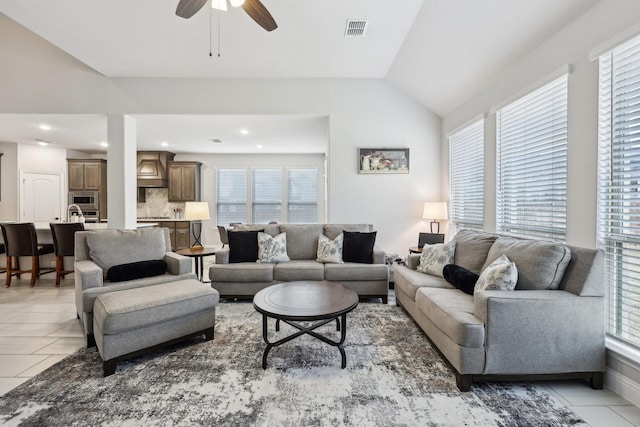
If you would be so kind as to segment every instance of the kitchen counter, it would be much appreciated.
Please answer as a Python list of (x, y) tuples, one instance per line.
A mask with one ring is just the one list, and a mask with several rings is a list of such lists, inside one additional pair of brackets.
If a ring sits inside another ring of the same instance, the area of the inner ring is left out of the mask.
[[(36, 231), (37, 237), (39, 243), (53, 243), (53, 239), (50, 227), (49, 222), (35, 222)], [(108, 223), (85, 223), (85, 230), (99, 230), (108, 228)], [(137, 228), (144, 228), (153, 227), (159, 225), (158, 223), (154, 222), (137, 222)], [(1, 232), (0, 234), (0, 242), (4, 241)], [(2, 222), (12, 223), (17, 221), (4, 221), (0, 220)]]

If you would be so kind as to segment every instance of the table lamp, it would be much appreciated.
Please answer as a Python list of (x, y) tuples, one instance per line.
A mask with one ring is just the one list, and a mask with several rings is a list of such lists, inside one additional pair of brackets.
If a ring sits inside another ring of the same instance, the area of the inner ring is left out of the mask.
[[(203, 247), (200, 240), (201, 239), (202, 225), (201, 220), (210, 220), (209, 206), (208, 202), (185, 202), (185, 219), (192, 221), (191, 226), (194, 239), (194, 243), (191, 248), (194, 250), (202, 249)], [(196, 224), (199, 224), (198, 232), (196, 235)]]
[[(440, 233), (440, 224), (438, 220), (448, 220), (447, 207), (446, 202), (425, 202), (423, 210), (423, 219), (431, 219), (430, 226), (431, 233)], [(436, 226), (436, 231), (434, 231), (434, 223)]]

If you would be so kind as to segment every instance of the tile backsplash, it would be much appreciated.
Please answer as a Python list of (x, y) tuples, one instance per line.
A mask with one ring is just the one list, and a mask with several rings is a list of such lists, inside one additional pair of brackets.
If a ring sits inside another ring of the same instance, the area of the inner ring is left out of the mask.
[[(183, 218), (184, 214), (184, 203), (172, 203), (168, 202), (168, 188), (146, 188), (146, 203), (137, 203), (137, 217), (158, 217)], [(181, 213), (174, 212), (174, 209), (180, 209)]]

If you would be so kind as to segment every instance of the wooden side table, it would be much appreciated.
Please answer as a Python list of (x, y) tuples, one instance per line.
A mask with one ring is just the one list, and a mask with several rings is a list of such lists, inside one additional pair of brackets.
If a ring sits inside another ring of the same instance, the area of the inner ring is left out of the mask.
[(203, 283), (203, 267), (204, 263), (203, 258), (207, 256), (215, 255), (217, 248), (215, 247), (203, 247), (201, 248), (191, 248), (183, 249), (176, 251), (176, 253), (185, 256), (190, 257), (195, 259), (195, 270), (197, 278)]
[(409, 253), (416, 253), (414, 254), (422, 253), (422, 247), (414, 246), (409, 248)]

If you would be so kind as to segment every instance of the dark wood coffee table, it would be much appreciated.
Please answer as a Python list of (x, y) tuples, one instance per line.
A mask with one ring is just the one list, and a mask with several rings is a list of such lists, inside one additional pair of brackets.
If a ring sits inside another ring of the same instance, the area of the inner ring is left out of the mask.
[[(273, 285), (258, 292), (253, 299), (255, 309), (263, 315), (263, 338), (267, 346), (263, 354), (262, 366), (265, 370), (267, 366), (267, 357), (270, 350), (304, 334), (308, 334), (330, 345), (338, 347), (342, 358), (341, 368), (346, 368), (346, 354), (343, 346), (346, 336), (346, 314), (354, 309), (358, 304), (359, 299), (356, 292), (340, 284), (326, 281), (298, 281)], [(268, 317), (276, 319), (276, 331), (279, 331), (280, 320), (299, 330), (299, 331), (272, 343), (268, 339)], [(335, 320), (337, 329), (341, 333), (340, 340), (336, 341), (319, 334), (313, 330)], [(306, 327), (298, 322), (316, 322)]]

